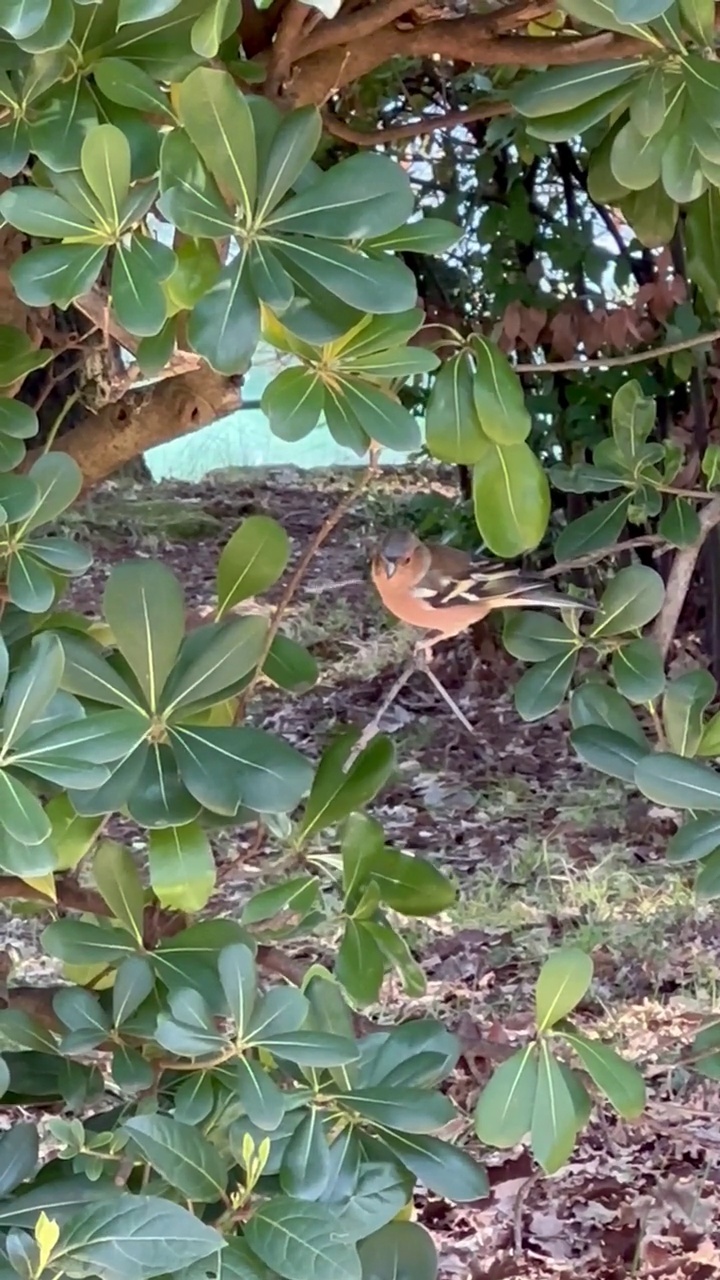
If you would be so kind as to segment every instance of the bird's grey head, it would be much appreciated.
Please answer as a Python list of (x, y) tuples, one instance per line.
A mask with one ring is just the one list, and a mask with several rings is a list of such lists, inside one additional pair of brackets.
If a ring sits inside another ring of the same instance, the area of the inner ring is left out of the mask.
[(392, 577), (399, 565), (407, 563), (418, 545), (418, 540), (410, 530), (392, 530), (384, 536), (379, 548), (379, 554), (388, 577)]

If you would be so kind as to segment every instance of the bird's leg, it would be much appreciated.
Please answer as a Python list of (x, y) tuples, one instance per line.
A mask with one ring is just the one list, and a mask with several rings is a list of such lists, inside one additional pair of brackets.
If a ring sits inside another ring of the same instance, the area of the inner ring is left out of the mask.
[(424, 673), (435, 687), (465, 730), (474, 738), (476, 733), (467, 718), (437, 677), (430, 667), (430, 661), (433, 655), (433, 647), (441, 639), (442, 635), (430, 633), (426, 638), (417, 643), (414, 652), (414, 661), (416, 668)]

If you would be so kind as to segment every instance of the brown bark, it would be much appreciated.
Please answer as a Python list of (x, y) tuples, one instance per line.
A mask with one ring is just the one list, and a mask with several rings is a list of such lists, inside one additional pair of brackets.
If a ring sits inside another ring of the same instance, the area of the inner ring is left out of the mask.
[[(149, 387), (130, 391), (119, 401), (106, 405), (96, 414), (90, 414), (72, 430), (58, 439), (53, 447), (70, 454), (82, 469), (87, 489), (99, 483), (137, 455), (155, 446), (193, 432), (236, 410), (241, 402), (238, 382), (219, 375), (206, 366), (194, 371), (158, 382)], [(37, 454), (31, 452), (28, 459), (31, 463)]]

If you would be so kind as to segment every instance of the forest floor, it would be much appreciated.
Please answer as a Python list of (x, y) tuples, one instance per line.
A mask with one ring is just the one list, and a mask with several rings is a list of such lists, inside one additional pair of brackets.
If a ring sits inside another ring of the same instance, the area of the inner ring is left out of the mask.
[[(461, 1033), (465, 1050), (450, 1090), (466, 1115), (493, 1068), (493, 1054), (533, 1034), (533, 987), (540, 965), (554, 945), (573, 943), (592, 953), (596, 979), (579, 1021), (639, 1064), (649, 1085), (648, 1111), (630, 1125), (599, 1104), (568, 1165), (554, 1178), (538, 1178), (525, 1150), (479, 1153), (489, 1168), (491, 1196), (458, 1208), (430, 1195), (417, 1197), (417, 1218), (432, 1231), (441, 1256), (443, 1280), (668, 1278), (703, 1280), (720, 1273), (720, 1089), (679, 1064), (699, 1024), (719, 1007), (720, 967), (714, 905), (695, 902), (689, 873), (666, 865), (662, 852), (674, 825), (672, 813), (583, 768), (569, 753), (564, 712), (538, 725), (524, 725), (513, 711), (511, 689), (521, 669), (492, 645), (478, 653), (464, 640), (438, 657), (438, 672), (475, 728), (471, 740), (421, 673), (403, 690), (383, 726), (397, 742), (398, 771), (373, 808), (393, 844), (437, 861), (458, 882), (457, 906), (428, 925), (413, 925), (410, 939), (428, 978), (427, 994), (411, 1011), (440, 1016)], [(367, 550), (374, 526), (402, 522), (404, 508), (430, 480), (389, 472), (352, 510), (319, 553), (286, 618), (286, 630), (309, 647), (320, 663), (320, 683), (295, 699), (267, 687), (252, 708), (257, 722), (284, 735), (313, 756), (336, 724), (366, 724), (410, 651), (412, 637), (385, 617), (366, 581)], [(218, 553), (244, 515), (261, 510), (284, 523), (296, 556), (354, 480), (346, 473), (282, 473), (247, 473), (199, 485), (104, 489), (71, 518), (76, 531), (88, 533), (96, 553), (95, 567), (73, 590), (74, 605), (96, 613), (107, 571), (120, 559), (156, 555), (178, 572), (191, 607), (212, 603)], [(251, 887), (271, 881), (279, 853), (269, 845), (264, 865), (243, 861), (247, 833), (235, 832), (222, 845), (222, 897), (213, 909), (230, 913)], [(457, 1140), (474, 1145), (469, 1121)]]

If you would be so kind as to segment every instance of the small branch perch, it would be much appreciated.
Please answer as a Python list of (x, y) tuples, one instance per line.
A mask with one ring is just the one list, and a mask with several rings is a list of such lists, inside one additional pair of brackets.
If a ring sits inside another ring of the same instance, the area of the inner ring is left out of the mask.
[(692, 579), (700, 552), (710, 532), (720, 524), (720, 495), (716, 495), (699, 514), (701, 532), (696, 542), (676, 552), (667, 583), (664, 603), (653, 629), (653, 637), (665, 659), (668, 654)]

